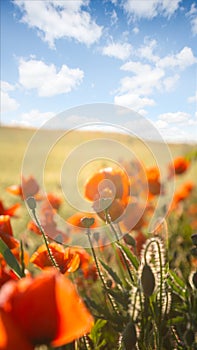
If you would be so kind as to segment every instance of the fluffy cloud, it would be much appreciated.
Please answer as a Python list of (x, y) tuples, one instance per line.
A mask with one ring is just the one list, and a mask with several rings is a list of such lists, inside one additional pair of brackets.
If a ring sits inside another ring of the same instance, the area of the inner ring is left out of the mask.
[(190, 11), (187, 14), (187, 16), (190, 18), (191, 26), (192, 31), (193, 35), (197, 35), (197, 9), (195, 3), (192, 3)]
[(128, 58), (131, 54), (132, 50), (132, 46), (128, 43), (112, 43), (108, 45), (104, 47), (103, 46), (102, 53), (104, 55), (106, 55), (110, 57), (114, 57), (119, 59), (122, 60), (128, 59)]
[(166, 56), (158, 61), (158, 66), (162, 68), (178, 68), (182, 70), (196, 63), (197, 61), (196, 57), (194, 56), (191, 48), (189, 47), (184, 47), (179, 53), (172, 55), (170, 55)]
[(142, 112), (143, 115), (146, 114), (146, 111), (142, 111), (144, 106), (151, 106), (155, 105), (155, 104), (154, 100), (146, 97), (141, 97), (138, 95), (134, 93), (130, 92), (122, 95), (117, 95), (114, 100), (115, 104), (122, 106), (128, 106), (132, 109), (139, 112), (140, 113)]
[(183, 112), (180, 111), (176, 112), (172, 112), (161, 114), (159, 115), (158, 119), (166, 122), (167, 123), (183, 123), (187, 121), (191, 118), (190, 114)]
[(54, 116), (54, 113), (50, 112), (40, 112), (39, 110), (35, 109), (31, 110), (31, 111), (24, 113), (21, 114), (20, 118), (12, 120), (12, 125), (23, 126), (29, 127), (40, 126)]
[(147, 0), (124, 0), (123, 2), (123, 6), (126, 12), (131, 15), (135, 18), (146, 18), (151, 19), (158, 15), (162, 15), (166, 17), (170, 17), (178, 8), (179, 4), (182, 0)]
[(174, 89), (180, 77), (179, 73), (197, 62), (197, 60), (190, 47), (185, 47), (177, 53), (162, 57), (160, 57), (154, 53), (158, 43), (154, 40), (149, 41), (145, 40), (145, 44), (134, 51), (136, 56), (137, 60), (131, 60), (122, 65), (120, 69), (130, 74), (120, 80), (120, 86), (116, 91), (116, 95), (114, 98), (115, 103), (120, 103), (134, 109), (139, 112), (139, 108), (142, 109), (146, 106), (151, 106), (155, 104), (155, 102), (151, 97), (156, 91), (161, 92), (170, 91)]
[(70, 1), (56, 0), (40, 0), (34, 1), (18, 0), (14, 0), (14, 4), (18, 6), (22, 12), (22, 22), (27, 24), (29, 27), (36, 28), (40, 37), (49, 44), (52, 49), (54, 46), (54, 41), (61, 38), (71, 38), (87, 45), (90, 45), (97, 41), (101, 37), (102, 29), (91, 17), (89, 13), (83, 8), (88, 5), (89, 1), (85, 0)]
[(67, 65), (62, 65), (61, 69), (58, 71), (54, 64), (48, 65), (42, 61), (33, 59), (27, 60), (21, 59), (19, 63), (19, 81), (21, 85), (27, 89), (37, 89), (39, 96), (43, 96), (47, 97), (69, 92), (81, 83), (84, 75), (83, 71), (78, 68), (74, 69), (70, 69)]
[(160, 132), (164, 139), (169, 140), (167, 141), (175, 140), (183, 142), (183, 141), (192, 142), (196, 142), (197, 123), (197, 119), (196, 116), (192, 117), (192, 115), (188, 113), (179, 111), (177, 112), (172, 112), (161, 114), (157, 117), (159, 118), (153, 123)]
[(196, 102), (197, 104), (197, 90), (194, 96), (190, 96), (188, 99), (188, 102), (191, 103), (195, 103)]
[(4, 113), (13, 111), (18, 109), (19, 105), (19, 104), (14, 98), (10, 97), (9, 92), (15, 90), (15, 86), (5, 81), (1, 81), (1, 89), (0, 93), (1, 95), (0, 99), (1, 103), (1, 108), (0, 106), (1, 113)]

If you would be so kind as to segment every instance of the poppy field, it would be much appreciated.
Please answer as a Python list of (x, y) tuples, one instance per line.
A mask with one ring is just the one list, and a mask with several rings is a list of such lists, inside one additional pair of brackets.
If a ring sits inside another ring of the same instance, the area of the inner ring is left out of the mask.
[[(101, 136), (97, 132), (76, 132), (64, 147), (60, 143), (49, 155), (45, 168), (45, 190), (44, 192), (36, 173), (21, 174), (22, 164), (28, 143), (34, 130), (18, 130), (10, 128), (0, 128), (1, 142), (0, 152), (1, 164), (0, 205), (0, 350), (139, 350), (193, 350), (197, 349), (197, 191), (196, 184), (197, 162), (197, 147), (190, 145), (169, 145), (171, 159), (160, 156), (159, 164), (146, 154), (140, 143), (134, 140), (126, 140), (124, 135), (110, 135), (120, 142), (124, 142), (128, 148), (134, 150), (136, 158), (125, 158), (117, 153), (118, 162), (101, 159), (81, 170), (79, 181), (79, 197), (87, 203), (86, 210), (77, 211), (66, 201), (59, 184), (59, 172), (65, 157), (80, 141)], [(72, 171), (66, 168), (65, 188), (70, 187), (69, 196), (76, 196), (70, 184)], [(81, 160), (77, 158), (73, 162), (73, 167)], [(48, 139), (52, 131), (46, 131)], [(35, 152), (39, 154), (39, 143)], [(159, 144), (154, 146), (160, 151)]]

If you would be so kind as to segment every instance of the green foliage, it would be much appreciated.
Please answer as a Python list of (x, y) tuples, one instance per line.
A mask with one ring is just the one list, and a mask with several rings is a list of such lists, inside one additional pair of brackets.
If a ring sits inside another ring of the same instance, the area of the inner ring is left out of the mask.
[(19, 278), (23, 277), (24, 275), (23, 271), (15, 257), (9, 248), (4, 241), (0, 238), (0, 252), (3, 256), (5, 260), (10, 267), (15, 273)]

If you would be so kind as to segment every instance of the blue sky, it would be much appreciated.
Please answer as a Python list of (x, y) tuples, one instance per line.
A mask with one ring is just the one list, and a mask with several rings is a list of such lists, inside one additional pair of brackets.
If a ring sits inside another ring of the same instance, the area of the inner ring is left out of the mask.
[(107, 103), (128, 107), (150, 120), (166, 140), (177, 141), (186, 141), (197, 140), (197, 95), (196, 76), (197, 54), (197, 4), (195, 0), (78, 0), (46, 0), (42, 1), (32, 0), (2, 0), (1, 6), (1, 124), (38, 127), (54, 116), (70, 108), (86, 104)]

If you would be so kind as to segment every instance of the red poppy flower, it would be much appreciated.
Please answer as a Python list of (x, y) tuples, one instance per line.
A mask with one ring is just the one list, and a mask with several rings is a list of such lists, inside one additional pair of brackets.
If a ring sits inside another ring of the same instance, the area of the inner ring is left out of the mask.
[(19, 279), (17, 275), (10, 269), (5, 266), (1, 265), (0, 268), (0, 287), (1, 289), (2, 285), (11, 280), (17, 280)]
[(33, 176), (30, 176), (27, 178), (22, 177), (22, 184), (20, 185), (14, 185), (7, 188), (7, 191), (14, 195), (17, 195), (24, 199), (33, 196), (37, 194), (39, 190), (39, 186), (37, 182)]
[(17, 203), (9, 208), (6, 209), (4, 206), (2, 201), (0, 199), (0, 215), (6, 215), (13, 216), (15, 215), (15, 211), (21, 206), (19, 205), (21, 204)]
[[(93, 319), (89, 312), (86, 308), (82, 300), (77, 293), (73, 284), (54, 269), (49, 269), (49, 271), (45, 272), (34, 278), (27, 277), (15, 282), (9, 282), (4, 285), (0, 292), (0, 307), (1, 313), (0, 334), (3, 334), (3, 340), (1, 340), (1, 350), (11, 350), (11, 347), (6, 344), (15, 342), (12, 349), (31, 349), (31, 345), (34, 346), (42, 344), (50, 344), (53, 346), (61, 346), (71, 342), (89, 332), (93, 325)], [(29, 346), (25, 347), (21, 347), (21, 339), (25, 341)], [(21, 336), (18, 339), (15, 333), (15, 328)]]
[(124, 228), (128, 231), (134, 230), (138, 230), (142, 228), (142, 227), (146, 225), (146, 220), (145, 218), (146, 210), (143, 205), (138, 202), (133, 200), (128, 204), (127, 209), (124, 216), (122, 220), (122, 224)]
[(180, 189), (175, 192), (173, 200), (171, 206), (171, 210), (174, 209), (177, 205), (179, 203), (187, 199), (192, 191), (195, 187), (195, 185), (191, 182), (190, 181), (183, 184)]
[(105, 168), (96, 173), (91, 177), (88, 180), (85, 186), (85, 197), (92, 201), (93, 201), (99, 197), (102, 196), (102, 192), (105, 192), (106, 190), (111, 191), (111, 193), (112, 197), (122, 199), (128, 198), (130, 186), (129, 180), (126, 174), (122, 170), (118, 169), (113, 169), (109, 167), (110, 168)]
[(112, 221), (118, 220), (123, 213), (128, 202), (130, 187), (130, 183), (127, 175), (121, 169), (104, 168), (92, 176), (87, 182), (85, 186), (85, 195), (89, 200), (93, 201), (93, 207), (97, 214), (102, 220), (106, 221), (106, 209)]
[[(67, 272), (73, 272), (77, 270), (80, 264), (80, 258), (79, 254), (75, 251), (72, 250), (72, 248), (65, 248), (61, 245), (54, 242), (53, 242), (49, 244), (49, 248), (53, 256), (59, 267), (61, 273), (63, 274)], [(42, 269), (46, 268), (47, 267), (52, 266), (52, 263), (49, 257), (47, 249), (45, 245), (41, 245), (37, 250), (32, 256), (30, 260), (30, 262), (34, 263), (34, 264)]]
[(62, 203), (62, 199), (58, 196), (52, 193), (48, 193), (47, 196), (47, 198), (51, 205), (54, 209), (58, 210)]
[(0, 218), (0, 237), (7, 245), (10, 249), (13, 249), (19, 246), (19, 241), (13, 237), (13, 234), (10, 221), (10, 216), (6, 215), (1, 215)]
[(161, 191), (160, 174), (159, 169), (156, 167), (152, 167), (148, 169), (147, 170), (146, 175), (147, 173), (148, 188), (151, 195), (156, 196), (154, 195), (159, 195)]
[(7, 313), (4, 310), (0, 309), (0, 350), (11, 350), (15, 349), (26, 350), (34, 350), (34, 346), (31, 345), (16, 323), (13, 321), (11, 316)]
[(170, 179), (173, 175), (174, 174), (178, 175), (182, 174), (186, 172), (190, 165), (190, 161), (186, 159), (183, 157), (178, 157), (174, 159), (173, 163), (169, 165), (169, 177)]
[[(51, 238), (55, 240), (60, 241), (65, 243), (68, 242), (69, 238), (67, 234), (57, 228), (57, 224), (54, 219), (54, 212), (51, 208), (43, 211), (43, 214), (40, 221), (41, 221), (41, 225), (46, 235)], [(42, 234), (38, 226), (32, 221), (30, 221), (27, 226), (28, 229), (33, 232), (39, 235), (41, 235)]]
[(81, 221), (85, 218), (87, 218), (94, 219), (94, 223), (91, 226), (91, 228), (95, 228), (99, 226), (99, 223), (97, 218), (96, 215), (93, 214), (77, 213), (75, 214), (74, 214), (67, 219), (66, 222), (72, 225), (74, 230), (77, 230), (77, 228), (84, 228), (83, 221)]

